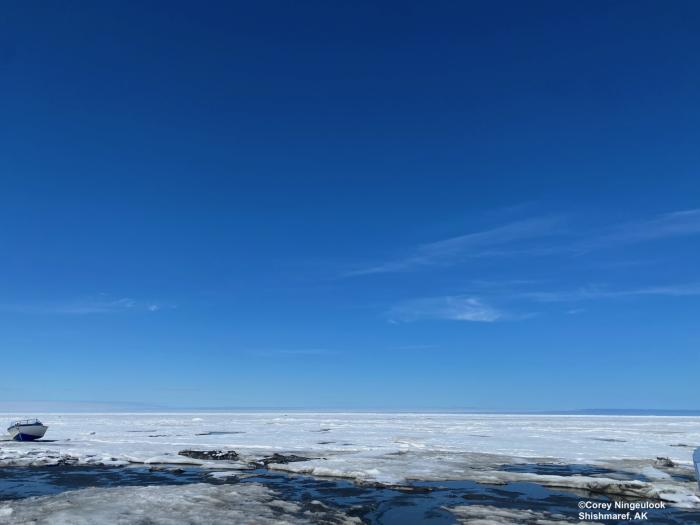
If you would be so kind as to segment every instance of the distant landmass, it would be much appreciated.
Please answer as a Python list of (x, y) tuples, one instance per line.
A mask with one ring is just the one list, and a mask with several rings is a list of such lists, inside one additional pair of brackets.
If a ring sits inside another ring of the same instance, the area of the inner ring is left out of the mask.
[(543, 414), (580, 415), (628, 415), (651, 416), (657, 415), (660, 416), (700, 416), (700, 410), (685, 410), (663, 409), (578, 409), (580, 410), (543, 412), (537, 412)]
[(34, 414), (39, 413), (104, 413), (125, 412), (134, 413), (223, 412), (297, 412), (320, 413), (447, 413), (462, 414), (563, 415), (584, 415), (653, 416), (700, 416), (700, 409), (656, 409), (634, 408), (592, 408), (561, 410), (486, 409), (474, 407), (425, 407), (407, 408), (385, 407), (338, 407), (240, 406), (175, 406), (130, 402), (39, 401), (27, 401), (0, 401), (0, 413)]

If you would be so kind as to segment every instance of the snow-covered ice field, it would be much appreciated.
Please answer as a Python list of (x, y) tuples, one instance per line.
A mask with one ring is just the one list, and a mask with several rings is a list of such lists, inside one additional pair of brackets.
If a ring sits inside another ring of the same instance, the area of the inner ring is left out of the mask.
[[(679, 462), (690, 464), (692, 452), (688, 447), (700, 445), (700, 417), (511, 415), (411, 413), (303, 413), (242, 412), (238, 413), (204, 413), (40, 414), (36, 415), (50, 428), (44, 439), (56, 441), (50, 446), (88, 460), (87, 454), (100, 454), (138, 462), (186, 446), (228, 446), (253, 453), (276, 451), (306, 450), (363, 453), (372, 451), (382, 453), (412, 450), (429, 450), (445, 452), (476, 452), (535, 458), (556, 458), (579, 462), (597, 460), (664, 456)], [(20, 444), (23, 451), (46, 449), (50, 443)], [(18, 414), (0, 414), (0, 421), (10, 423)]]
[[(368, 459), (374, 467), (363, 476), (389, 481), (400, 481), (408, 477), (423, 479), (452, 479), (456, 473), (446, 462), (429, 461), (417, 472), (386, 465), (389, 470), (382, 470), (375, 460), (391, 454), (432, 453), (447, 459), (453, 454), (474, 453), (514, 458), (541, 460), (546, 459), (577, 463), (607, 462), (611, 460), (668, 458), (681, 465), (690, 466), (693, 447), (700, 446), (700, 417), (558, 416), (468, 414), (350, 413), (242, 413), (103, 414), (37, 414), (49, 428), (44, 441), (33, 443), (0, 442), (0, 464), (26, 464), (51, 460), (59, 455), (69, 455), (85, 463), (186, 461), (176, 453), (184, 448), (231, 448), (248, 457), (276, 452), (301, 452), (313, 455), (343, 458), (332, 462), (342, 474), (366, 466)], [(0, 420), (8, 423), (17, 416), (13, 414), (0, 414)]]
[[(700, 508), (700, 501), (692, 467), (692, 449), (700, 444), (700, 417), (604, 416), (556, 416), (469, 414), (244, 412), (234, 413), (37, 414), (49, 428), (44, 441), (29, 443), (0, 441), (0, 465), (43, 465), (68, 461), (83, 464), (125, 465), (131, 463), (159, 464), (192, 463), (219, 470), (242, 468), (274, 453), (295, 454), (312, 459), (268, 466), (273, 469), (323, 476), (351, 478), (361, 483), (403, 484), (413, 480), (473, 480), (485, 483), (532, 482), (547, 486), (592, 493), (663, 500), (677, 507)], [(235, 450), (241, 457), (237, 462), (201, 461), (178, 455), (180, 449)], [(544, 463), (559, 465), (593, 465), (602, 469), (603, 473), (566, 475), (528, 470), (527, 465)], [(10, 422), (16, 414), (0, 414), (0, 421)]]

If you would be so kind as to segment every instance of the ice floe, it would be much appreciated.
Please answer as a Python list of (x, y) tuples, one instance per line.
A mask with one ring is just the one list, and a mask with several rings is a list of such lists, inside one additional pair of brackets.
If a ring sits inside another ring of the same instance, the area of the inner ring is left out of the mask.
[(303, 505), (279, 499), (276, 493), (259, 484), (248, 483), (232, 485), (192, 484), (188, 485), (105, 488), (99, 489), (93, 488), (67, 492), (58, 495), (26, 498), (0, 504), (0, 524), (73, 525), (103, 524), (111, 523), (161, 525), (179, 525), (185, 523), (196, 525), (231, 523), (243, 525), (288, 525), (315, 523), (333, 525), (360, 525), (361, 521), (319, 504), (309, 504)]
[(450, 508), (446, 509), (453, 513), (459, 523), (473, 525), (570, 525), (574, 523), (578, 525), (594, 525), (590, 522), (581, 521), (557, 513), (541, 512), (531, 510), (499, 508), (499, 507), (480, 505), (470, 505)]

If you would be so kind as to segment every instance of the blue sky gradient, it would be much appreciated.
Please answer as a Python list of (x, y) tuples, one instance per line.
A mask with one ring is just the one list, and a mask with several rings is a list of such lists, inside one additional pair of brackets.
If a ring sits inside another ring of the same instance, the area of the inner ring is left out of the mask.
[(0, 345), (4, 363), (0, 398), (6, 403), (34, 401), (173, 407), (278, 407), (537, 410), (596, 408), (699, 409), (700, 331), (700, 32), (700, 5), (695, 2), (411, 2), (262, 2), (236, 3), (81, 2), (5, 6), (0, 33), (0, 248)]

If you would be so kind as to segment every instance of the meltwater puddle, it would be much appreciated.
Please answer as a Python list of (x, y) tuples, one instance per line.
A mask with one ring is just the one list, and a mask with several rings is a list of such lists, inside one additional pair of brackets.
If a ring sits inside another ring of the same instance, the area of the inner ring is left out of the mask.
[(523, 463), (521, 464), (504, 465), (499, 469), (509, 472), (532, 473), (540, 475), (550, 475), (567, 476), (582, 475), (586, 476), (609, 475), (617, 474), (614, 470), (593, 465), (579, 464), (563, 464), (541, 463)]
[[(325, 479), (289, 474), (262, 469), (237, 472), (241, 480), (211, 477), (212, 471), (194, 467), (171, 469), (151, 469), (144, 467), (47, 466), (43, 467), (0, 467), (0, 500), (18, 499), (31, 496), (54, 495), (62, 492), (92, 487), (114, 487), (154, 485), (182, 485), (192, 483), (228, 484), (239, 483), (259, 483), (277, 492), (281, 498), (308, 506), (315, 500), (340, 510), (349, 516), (355, 516), (372, 525), (443, 525), (456, 523), (455, 516), (443, 508), (467, 505), (493, 506), (500, 508), (542, 511), (561, 514), (575, 523), (578, 512), (577, 504), (582, 498), (608, 502), (607, 498), (549, 489), (534, 483), (511, 483), (504, 485), (487, 485), (469, 481), (413, 482), (407, 490), (360, 485), (345, 480)], [(675, 525), (688, 525), (700, 523), (700, 512), (677, 509), (653, 510), (648, 523)], [(599, 521), (608, 524), (618, 523)]]

